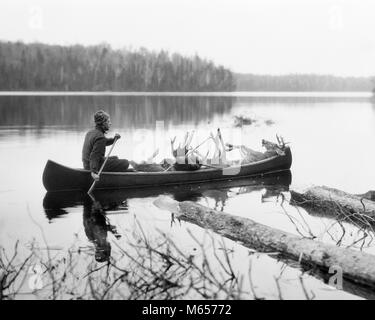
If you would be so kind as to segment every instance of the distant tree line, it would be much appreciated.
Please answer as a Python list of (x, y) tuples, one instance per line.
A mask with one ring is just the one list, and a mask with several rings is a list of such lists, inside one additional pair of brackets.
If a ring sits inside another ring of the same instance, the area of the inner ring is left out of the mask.
[(179, 54), (170, 54), (165, 51), (156, 52), (147, 50), (143, 48), (135, 50), (128, 49), (116, 50), (105, 44), (90, 46), (75, 45), (71, 46), (48, 45), (39, 43), (27, 44), (20, 42), (0, 42), (0, 90), (29, 90), (110, 91), (230, 91), (235, 90), (235, 80), (230, 70), (197, 56), (191, 57), (185, 57)]
[(198, 56), (186, 57), (176, 53), (171, 54), (166, 51), (155, 52), (143, 48), (114, 50), (107, 44), (103, 44), (92, 46), (75, 45), (71, 46), (49, 45), (39, 43), (25, 44), (21, 42), (8, 42), (0, 41), (0, 91), (7, 91), (166, 91), (371, 91), (375, 92), (375, 78), (365, 77), (339, 77), (330, 75), (294, 74), (276, 76), (272, 75), (234, 74), (230, 70)]
[(374, 78), (368, 77), (341, 77), (329, 75), (301, 74), (295, 74), (275, 76), (267, 75), (243, 74), (236, 74), (237, 86), (236, 84), (237, 91), (368, 91), (375, 90), (375, 83)]

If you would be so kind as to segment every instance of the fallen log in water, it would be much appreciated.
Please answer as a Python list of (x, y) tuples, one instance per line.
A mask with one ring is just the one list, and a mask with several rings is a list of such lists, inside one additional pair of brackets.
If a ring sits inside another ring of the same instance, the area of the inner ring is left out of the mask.
[(302, 193), (292, 190), (290, 191), (291, 197), (291, 204), (297, 205), (308, 210), (310, 209), (316, 212), (321, 212), (327, 215), (335, 216), (337, 218), (348, 218), (362, 224), (364, 223), (372, 225), (375, 224), (375, 202), (368, 199), (371, 194), (369, 192), (363, 195), (353, 195), (340, 190), (323, 186), (313, 186)]
[(173, 212), (181, 219), (198, 225), (204, 228), (209, 228), (222, 235), (233, 240), (241, 242), (244, 246), (264, 252), (280, 252), (283, 256), (297, 260), (306, 265), (318, 267), (326, 272), (330, 268), (341, 268), (343, 274), (343, 278), (352, 282), (368, 287), (375, 288), (375, 256), (358, 251), (338, 247), (310, 239), (301, 237), (276, 229), (267, 226), (248, 219), (220, 212), (189, 201), (179, 203), (169, 199), (167, 205), (160, 205), (160, 200), (155, 204)]

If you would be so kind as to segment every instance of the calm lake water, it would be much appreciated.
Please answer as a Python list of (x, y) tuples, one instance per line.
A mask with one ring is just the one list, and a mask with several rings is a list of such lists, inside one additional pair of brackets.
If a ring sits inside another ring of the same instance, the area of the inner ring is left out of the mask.
[[(315, 217), (300, 209), (280, 204), (280, 192), (289, 197), (289, 188), (302, 188), (313, 184), (330, 186), (354, 193), (362, 193), (375, 188), (375, 147), (375, 106), (369, 98), (356, 95), (334, 96), (295, 96), (291, 94), (282, 96), (215, 96), (99, 96), (0, 96), (0, 142), (1, 156), (0, 177), (0, 241), (2, 246), (10, 249), (18, 239), (25, 244), (33, 238), (42, 240), (41, 227), (50, 247), (64, 248), (70, 245), (74, 239), (79, 239), (83, 246), (92, 246), (92, 239), (88, 234), (85, 213), (92, 204), (79, 195), (59, 196), (47, 194), (42, 184), (42, 174), (47, 158), (68, 166), (81, 167), (81, 150), (85, 132), (92, 126), (92, 115), (98, 109), (103, 109), (110, 113), (113, 124), (108, 136), (118, 132), (122, 137), (115, 147), (114, 154), (127, 159), (142, 160), (150, 156), (157, 147), (160, 151), (156, 161), (170, 156), (169, 138), (177, 136), (177, 141), (182, 141), (186, 131), (195, 131), (193, 145), (197, 145), (220, 127), (225, 142), (246, 145), (261, 151), (261, 139), (275, 140), (275, 133), (283, 136), (290, 144), (293, 155), (291, 173), (265, 179), (245, 179), (231, 185), (217, 184), (177, 187), (155, 190), (131, 190), (97, 194), (97, 201), (108, 211), (110, 223), (120, 228), (131, 224), (135, 217), (149, 228), (150, 232), (157, 227), (174, 235), (189, 249), (185, 228), (190, 227), (198, 234), (203, 230), (187, 223), (180, 226), (171, 226), (169, 213), (156, 207), (152, 202), (161, 194), (169, 195), (176, 200), (192, 200), (226, 212), (246, 217), (273, 227), (297, 234), (314, 234), (319, 240), (336, 244), (342, 236), (342, 229), (329, 217)], [(354, 244), (362, 235), (355, 227), (348, 224), (340, 245), (349, 245), (375, 254), (375, 250), (371, 241)], [(236, 126), (235, 116), (242, 116), (253, 119), (252, 125)], [(201, 149), (202, 155), (213, 147), (206, 143)], [(285, 214), (285, 208), (299, 223), (292, 223), (289, 215)], [(289, 287), (290, 297), (299, 297)], [(239, 156), (234, 152), (230, 157), (235, 159)], [(261, 272), (257, 275), (264, 280), (265, 275)]]

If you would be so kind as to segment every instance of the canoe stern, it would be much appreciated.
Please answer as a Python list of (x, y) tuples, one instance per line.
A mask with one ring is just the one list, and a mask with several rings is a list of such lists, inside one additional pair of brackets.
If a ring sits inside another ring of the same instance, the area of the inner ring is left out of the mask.
[(92, 179), (89, 171), (85, 170), (77, 169), (72, 169), (61, 165), (53, 161), (48, 160), (44, 169), (42, 179), (44, 187), (48, 191), (54, 191), (77, 190), (81, 190), (88, 189)]

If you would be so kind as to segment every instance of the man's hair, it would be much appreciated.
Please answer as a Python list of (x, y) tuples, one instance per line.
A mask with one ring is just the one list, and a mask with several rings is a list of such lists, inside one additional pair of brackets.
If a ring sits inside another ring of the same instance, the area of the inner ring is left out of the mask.
[(102, 110), (98, 110), (94, 115), (94, 120), (95, 124), (100, 125), (102, 124), (110, 118), (109, 114)]

